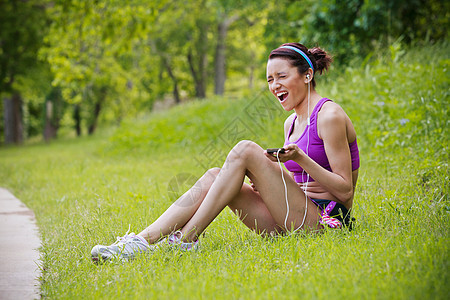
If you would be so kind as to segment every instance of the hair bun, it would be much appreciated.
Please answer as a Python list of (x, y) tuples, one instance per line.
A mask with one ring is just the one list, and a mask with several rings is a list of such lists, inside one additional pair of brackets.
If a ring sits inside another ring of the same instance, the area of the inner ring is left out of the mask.
[(324, 70), (327, 71), (330, 65), (333, 60), (331, 56), (325, 51), (321, 49), (318, 47), (314, 47), (308, 50), (310, 53), (314, 58), (316, 62), (316, 68), (317, 66), (316, 72), (319, 72), (319, 74), (322, 74)]

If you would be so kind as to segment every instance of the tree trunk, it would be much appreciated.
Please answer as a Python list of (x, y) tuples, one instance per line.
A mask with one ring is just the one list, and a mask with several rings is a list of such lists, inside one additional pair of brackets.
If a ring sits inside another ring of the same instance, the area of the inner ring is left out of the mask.
[(55, 121), (54, 114), (54, 106), (52, 101), (51, 100), (47, 100), (45, 104), (45, 117), (44, 136), (44, 140), (48, 143), (51, 139), (56, 138), (59, 125), (57, 122), (55, 125), (54, 119)]
[(92, 122), (89, 126), (88, 130), (88, 134), (91, 135), (94, 133), (97, 127), (98, 120), (102, 106), (102, 102), (103, 103), (105, 99), (107, 94), (107, 90), (105, 86), (100, 89), (98, 101), (96, 103), (94, 109)]
[(204, 58), (199, 58), (199, 64), (198, 71), (196, 68), (194, 58), (191, 50), (190, 50), (187, 57), (192, 76), (194, 81), (195, 87), (195, 96), (198, 98), (205, 98), (206, 96), (206, 85), (204, 81), (206, 80), (206, 76), (204, 74), (206, 68), (202, 69), (202, 61), (206, 61), (206, 57)]
[[(181, 101), (181, 99), (178, 86), (178, 81), (176, 77), (173, 72), (172, 68), (170, 65), (169, 60), (164, 52), (162, 53), (159, 51), (154, 40), (149, 40), (149, 43), (153, 51), (155, 51), (161, 58), (161, 60), (162, 64), (167, 71), (170, 78), (172, 79), (173, 83), (173, 94), (175, 101), (176, 104), (179, 104)], [(160, 68), (159, 77), (159, 78), (160, 83), (163, 79), (163, 74), (161, 66)]]
[(178, 83), (177, 79), (174, 74), (171, 67), (166, 58), (162, 56), (163, 63), (167, 71), (173, 82), (173, 94), (175, 101), (176, 104), (179, 104), (181, 101), (178, 87)]
[(207, 68), (208, 62), (207, 58), (208, 50), (208, 24), (199, 20), (197, 23), (197, 27), (199, 31), (199, 36), (193, 44), (195, 48), (194, 49), (190, 48), (187, 57), (190, 69), (194, 80), (195, 86), (195, 96), (198, 98), (206, 98), (207, 74)]
[(91, 124), (89, 125), (88, 130), (88, 134), (91, 135), (94, 133), (97, 127), (98, 118), (101, 110), (101, 100), (99, 100), (95, 105), (93, 115), (93, 120)]
[(75, 127), (76, 133), (78, 137), (81, 136), (81, 120), (80, 105), (78, 104), (77, 103), (74, 107), (74, 111), (73, 116), (75, 123)]
[(226, 39), (228, 30), (230, 25), (238, 19), (238, 16), (233, 16), (229, 18), (224, 18), (224, 20), (218, 24), (218, 37), (215, 56), (215, 95), (223, 95), (225, 89), (226, 73)]
[(218, 39), (216, 48), (215, 63), (215, 84), (214, 93), (217, 95), (223, 95), (224, 91), (224, 87), (226, 78), (225, 63), (226, 58), (225, 55), (225, 42), (227, 33), (227, 29), (223, 21), (218, 26)]
[(4, 98), (4, 120), (5, 140), (5, 144), (10, 144), (14, 143), (18, 144), (23, 141), (23, 133), (22, 110), (22, 101), (19, 93), (15, 93), (9, 98)]
[(198, 86), (199, 89), (197, 97), (201, 98), (206, 98), (207, 76), (207, 67), (208, 63), (207, 56), (208, 43), (207, 38), (207, 28), (203, 28), (201, 34), (200, 43), (201, 45), (199, 51), (199, 74), (200, 76)]

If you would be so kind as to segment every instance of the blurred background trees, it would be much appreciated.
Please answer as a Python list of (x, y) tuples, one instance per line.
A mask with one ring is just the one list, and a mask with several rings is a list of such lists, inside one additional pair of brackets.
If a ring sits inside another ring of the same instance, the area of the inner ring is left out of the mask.
[(449, 2), (430, 0), (342, 0), (266, 1), (248, 0), (187, 0), (183, 1), (117, 0), (78, 1), (73, 0), (0, 0), (0, 106), (2, 113), (0, 120), (0, 144), (19, 143), (34, 136), (42, 136), (47, 140), (55, 138), (61, 129), (69, 129), (77, 135), (94, 133), (100, 121), (120, 123), (122, 119), (151, 111), (156, 101), (171, 100), (175, 103), (194, 98), (203, 98), (215, 95), (241, 96), (244, 92), (264, 85), (264, 64), (270, 50), (285, 42), (298, 41), (310, 46), (319, 45), (332, 52), (338, 65), (362, 59), (398, 40), (405, 44), (433, 43), (447, 38)]
[[(48, 23), (46, 12), (45, 3), (41, 3), (29, 1), (0, 1), (0, 95), (2, 98), (2, 106), (3, 118), (1, 123), (3, 136), (5, 143), (21, 143), (25, 134), (29, 130), (33, 133), (33, 129), (28, 128), (33, 121), (24, 118), (28, 111), (24, 113), (24, 108), (28, 106), (36, 107), (36, 99), (30, 100), (31, 102), (29, 106), (27, 99), (22, 98), (28, 85), (35, 90), (35, 95), (28, 95), (32, 98), (38, 94), (41, 98), (46, 92), (46, 86), (50, 82), (37, 82), (40, 76), (36, 76), (40, 69), (45, 69), (45, 63), (40, 63), (37, 58), (37, 52), (43, 44), (42, 41), (45, 34)], [(44, 70), (42, 76), (46, 75)]]

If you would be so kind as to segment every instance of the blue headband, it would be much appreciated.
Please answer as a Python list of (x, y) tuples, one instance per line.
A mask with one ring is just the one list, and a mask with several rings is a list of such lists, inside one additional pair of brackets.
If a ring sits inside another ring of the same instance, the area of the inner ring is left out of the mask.
[(314, 70), (313, 65), (311, 61), (305, 53), (299, 49), (295, 47), (291, 46), (282, 46), (279, 48), (285, 48), (293, 50), (300, 54), (307, 62), (313, 71), (314, 73)]

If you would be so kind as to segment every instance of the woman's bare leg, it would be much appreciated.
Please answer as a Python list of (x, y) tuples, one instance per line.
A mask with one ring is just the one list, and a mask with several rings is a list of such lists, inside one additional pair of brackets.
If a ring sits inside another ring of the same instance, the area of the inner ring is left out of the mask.
[(245, 184), (244, 183), (238, 196), (232, 199), (228, 206), (240, 219), (246, 226), (254, 231), (258, 234), (266, 235), (267, 234), (279, 233), (283, 231), (282, 227), (277, 224), (270, 213), (266, 205), (262, 199), (259, 193), (254, 191), (249, 185)]
[[(246, 174), (250, 178), (258, 189), (260, 198), (264, 203), (274, 222), (280, 228), (290, 230), (299, 227), (303, 219), (306, 201), (308, 201), (308, 208), (304, 226), (314, 229), (318, 227), (318, 213), (317, 208), (309, 199), (305, 201), (305, 195), (292, 178), (285, 172), (285, 177), (288, 193), (288, 200), (290, 211), (287, 221), (287, 228), (283, 228), (287, 210), (284, 192), (284, 187), (279, 166), (271, 161), (266, 157), (262, 148), (253, 142), (244, 141), (237, 144), (229, 154), (222, 169), (209, 190), (206, 196), (192, 217), (185, 225), (182, 230), (185, 241), (192, 241), (196, 239), (219, 213), (228, 205), (242, 211), (243, 216), (253, 216), (243, 220), (248, 226), (255, 220), (258, 214), (252, 207), (244, 204), (245, 199), (239, 198)], [(256, 206), (261, 212), (261, 206)]]
[(209, 170), (184, 194), (176, 201), (153, 223), (141, 232), (139, 235), (146, 239), (151, 244), (155, 242), (164, 236), (184, 226), (197, 210), (202, 202), (215, 179), (220, 170), (219, 168), (215, 168)]
[[(139, 235), (146, 239), (150, 243), (154, 243), (163, 236), (183, 227), (194, 214), (204, 199), (215, 179), (220, 172), (220, 168), (214, 168), (209, 170), (197, 181), (195, 185), (191, 188), (169, 207), (157, 220), (142, 231)], [(268, 233), (281, 230), (273, 219), (259, 194), (255, 192), (249, 185), (243, 183), (240, 194), (228, 205), (232, 209), (245, 225), (259, 233)]]

